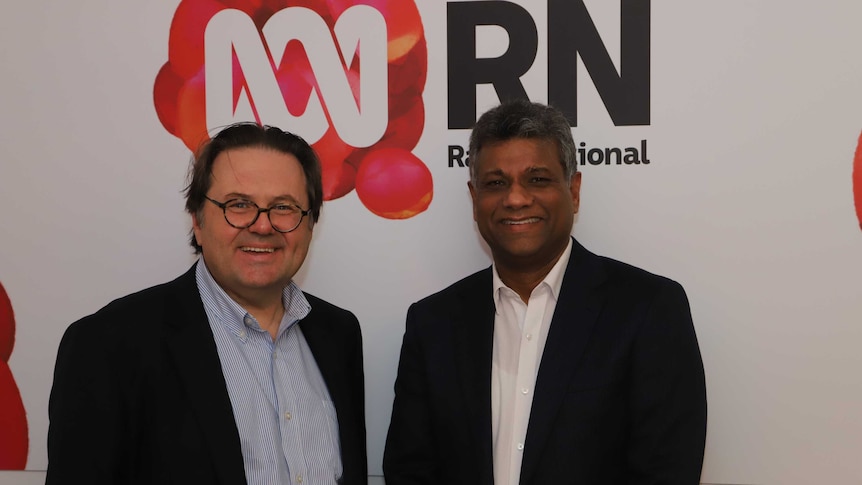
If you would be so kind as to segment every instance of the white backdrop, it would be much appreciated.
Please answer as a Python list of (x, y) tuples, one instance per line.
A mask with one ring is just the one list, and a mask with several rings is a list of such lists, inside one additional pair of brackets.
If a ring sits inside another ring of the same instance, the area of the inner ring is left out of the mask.
[[(651, 113), (649, 126), (614, 126), (583, 66), (579, 65), (577, 139), (591, 147), (634, 146), (648, 139), (650, 165), (584, 165), (581, 210), (574, 233), (589, 249), (679, 280), (688, 291), (707, 375), (710, 421), (702, 482), (747, 484), (862, 483), (862, 352), (862, 229), (854, 212), (851, 182), (852, 159), (862, 123), (861, 3), (847, 0), (819, 2), (657, 0), (651, 6)], [(153, 79), (167, 59), (169, 30), (178, 1), (141, 2), (37, 0), (6, 5), (0, 18), (0, 196), (2, 243), (0, 279), (11, 299), (17, 321), (16, 344), (9, 363), (27, 410), (30, 431), (29, 470), (46, 468), (47, 401), (57, 345), (66, 325), (122, 295), (176, 277), (192, 263), (181, 193), (190, 151), (161, 126), (153, 105)], [(474, 225), (466, 186), (467, 168), (448, 167), (448, 145), (466, 145), (468, 130), (447, 130), (446, 2), (418, 2), (428, 47), (425, 132), (413, 152), (431, 169), (435, 195), (428, 210), (406, 220), (381, 219), (364, 208), (354, 192), (326, 204), (299, 282), (306, 290), (355, 312), (362, 323), (365, 343), (370, 473), (379, 476), (404, 317), (408, 304), (490, 263)], [(538, 58), (522, 80), (533, 100), (547, 101), (546, 1), (517, 1), (531, 14), (539, 33)], [(587, 7), (617, 68), (620, 64), (620, 3), (586, 0)], [(505, 51), (506, 33), (489, 28), (478, 30), (477, 56), (494, 57)], [(478, 86), (479, 112), (497, 102), (492, 88)], [(33, 474), (0, 473), (1, 483), (25, 483)]]

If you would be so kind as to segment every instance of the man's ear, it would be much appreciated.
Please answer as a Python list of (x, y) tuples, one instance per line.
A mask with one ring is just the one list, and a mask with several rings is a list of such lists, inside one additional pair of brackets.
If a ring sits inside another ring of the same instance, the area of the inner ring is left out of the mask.
[(580, 196), (580, 192), (581, 178), (582, 172), (579, 171), (574, 173), (570, 181), (570, 190), (572, 198), (573, 206), (573, 213), (578, 213), (579, 209)]
[(192, 213), (191, 218), (192, 216), (192, 228), (194, 235), (195, 239), (199, 246), (201, 240), (200, 233), (202, 229), (203, 220), (202, 216), (199, 211)]
[(477, 219), (477, 195), (476, 190), (471, 181), (467, 181), (467, 185), (471, 196), (473, 208), (473, 216), (475, 222)]

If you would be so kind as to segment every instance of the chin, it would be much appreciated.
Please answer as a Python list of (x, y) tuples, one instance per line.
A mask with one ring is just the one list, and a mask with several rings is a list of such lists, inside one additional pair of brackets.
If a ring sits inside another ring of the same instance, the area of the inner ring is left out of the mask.
[(492, 250), (495, 259), (518, 260), (532, 260), (542, 252), (541, 248), (533, 246), (526, 246), (522, 245), (514, 246), (508, 246), (498, 247)]

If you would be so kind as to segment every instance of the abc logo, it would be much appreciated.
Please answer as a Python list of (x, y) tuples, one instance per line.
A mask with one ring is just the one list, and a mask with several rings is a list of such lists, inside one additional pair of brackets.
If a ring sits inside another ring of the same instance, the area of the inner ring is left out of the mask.
[(409, 218), (427, 209), (434, 193), (431, 175), (424, 163), (411, 153), (423, 132), (425, 115), (422, 97), (427, 71), (427, 51), (422, 22), (413, 0), (287, 0), (275, 1), (245, 0), (183, 0), (176, 10), (170, 29), (168, 60), (157, 75), (154, 88), (154, 102), (161, 124), (194, 152), (212, 130), (234, 122), (251, 120), (283, 128), (303, 136), (317, 150), (322, 166), (325, 200), (340, 198), (354, 189), (364, 205), (376, 215), (393, 219)]

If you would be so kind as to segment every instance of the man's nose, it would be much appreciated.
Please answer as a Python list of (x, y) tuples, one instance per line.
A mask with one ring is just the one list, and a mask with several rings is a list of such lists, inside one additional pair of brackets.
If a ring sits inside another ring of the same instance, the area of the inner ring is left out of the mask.
[(268, 211), (261, 211), (258, 216), (255, 222), (250, 226), (248, 227), (248, 231), (260, 234), (269, 234), (275, 231), (270, 221)]
[(506, 207), (514, 208), (518, 208), (530, 205), (532, 203), (533, 199), (532, 193), (520, 183), (514, 183), (510, 185), (504, 199), (504, 203)]

